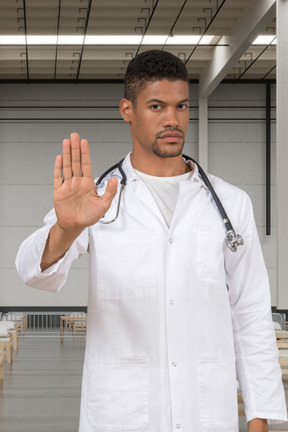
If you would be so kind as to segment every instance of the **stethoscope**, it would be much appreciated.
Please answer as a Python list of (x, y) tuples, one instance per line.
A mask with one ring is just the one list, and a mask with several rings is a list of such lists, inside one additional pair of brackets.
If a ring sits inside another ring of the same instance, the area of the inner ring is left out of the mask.
[[(185, 155), (182, 155), (185, 160), (190, 160), (197, 165), (200, 174), (204, 182), (208, 188), (211, 193), (214, 200), (216, 204), (225, 226), (227, 232), (225, 239), (227, 245), (231, 251), (235, 252), (237, 251), (237, 247), (245, 244), (241, 235), (236, 233), (219, 198), (216, 193), (209, 179), (204, 171), (198, 163), (193, 159)], [(122, 178), (120, 182), (120, 189), (118, 203), (115, 217), (109, 221), (105, 221), (99, 220), (98, 223), (105, 224), (110, 224), (116, 221), (119, 215), (122, 194), (125, 187), (127, 183), (127, 177), (124, 171), (122, 166), (124, 159), (121, 160), (121, 161), (111, 167), (100, 176), (95, 185), (97, 189), (102, 182), (105, 177), (111, 172), (117, 168), (119, 171)]]

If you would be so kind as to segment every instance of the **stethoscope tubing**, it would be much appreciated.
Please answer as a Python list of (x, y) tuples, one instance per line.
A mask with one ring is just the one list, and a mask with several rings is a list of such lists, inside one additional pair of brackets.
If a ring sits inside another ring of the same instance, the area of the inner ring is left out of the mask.
[(208, 177), (205, 172), (202, 168), (195, 160), (188, 156), (184, 155), (181, 156), (183, 156), (185, 160), (190, 160), (197, 165), (200, 174), (204, 182), (208, 188), (217, 206), (219, 212), (222, 218), (225, 225), (227, 231), (232, 230), (234, 230), (232, 225), (222, 204), (211, 183)]
[[(197, 165), (200, 174), (203, 180), (210, 192), (221, 216), (227, 232), (226, 237), (226, 243), (231, 251), (237, 251), (237, 247), (243, 245), (244, 243), (243, 239), (240, 235), (236, 233), (228, 216), (208, 177), (205, 172), (199, 164), (192, 158), (186, 155), (182, 155), (185, 160), (190, 160)], [(110, 224), (116, 221), (119, 215), (121, 199), (123, 191), (127, 183), (127, 177), (124, 171), (122, 166), (124, 159), (122, 160), (108, 169), (100, 176), (95, 184), (96, 188), (97, 189), (104, 179), (104, 178), (110, 174), (113, 170), (118, 169), (122, 178), (120, 181), (121, 186), (120, 191), (116, 213), (115, 217), (111, 220), (106, 222), (104, 221), (98, 221), (102, 224)]]

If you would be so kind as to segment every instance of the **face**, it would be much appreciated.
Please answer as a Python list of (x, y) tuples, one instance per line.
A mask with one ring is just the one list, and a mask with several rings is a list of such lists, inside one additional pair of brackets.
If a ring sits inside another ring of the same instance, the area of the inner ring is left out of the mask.
[(188, 83), (181, 80), (171, 81), (165, 79), (150, 83), (138, 94), (135, 106), (131, 101), (122, 100), (120, 106), (121, 113), (124, 119), (130, 123), (131, 132), (133, 144), (133, 153), (137, 152), (138, 155), (166, 158), (179, 156), (182, 152), (189, 120), (189, 92)]

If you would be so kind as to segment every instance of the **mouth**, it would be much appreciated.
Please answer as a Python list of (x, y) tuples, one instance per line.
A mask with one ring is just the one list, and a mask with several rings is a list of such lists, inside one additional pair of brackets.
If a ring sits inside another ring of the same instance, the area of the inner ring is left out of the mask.
[(183, 139), (183, 134), (181, 132), (175, 131), (168, 131), (158, 136), (159, 139), (162, 139), (166, 141), (171, 142), (180, 141), (178, 140)]

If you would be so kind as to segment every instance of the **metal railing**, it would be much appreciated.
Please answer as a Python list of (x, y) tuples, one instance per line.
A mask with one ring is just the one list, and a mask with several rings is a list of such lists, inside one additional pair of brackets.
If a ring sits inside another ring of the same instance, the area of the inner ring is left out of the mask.
[(30, 333), (40, 333), (44, 335), (47, 334), (55, 333), (59, 334), (60, 330), (60, 316), (69, 316), (86, 317), (87, 314), (85, 312), (53, 311), (42, 311), (40, 312), (34, 311), (16, 312), (12, 311), (4, 314), (3, 313), (2, 320), (8, 320), (18, 322), (24, 319), (24, 330)]

